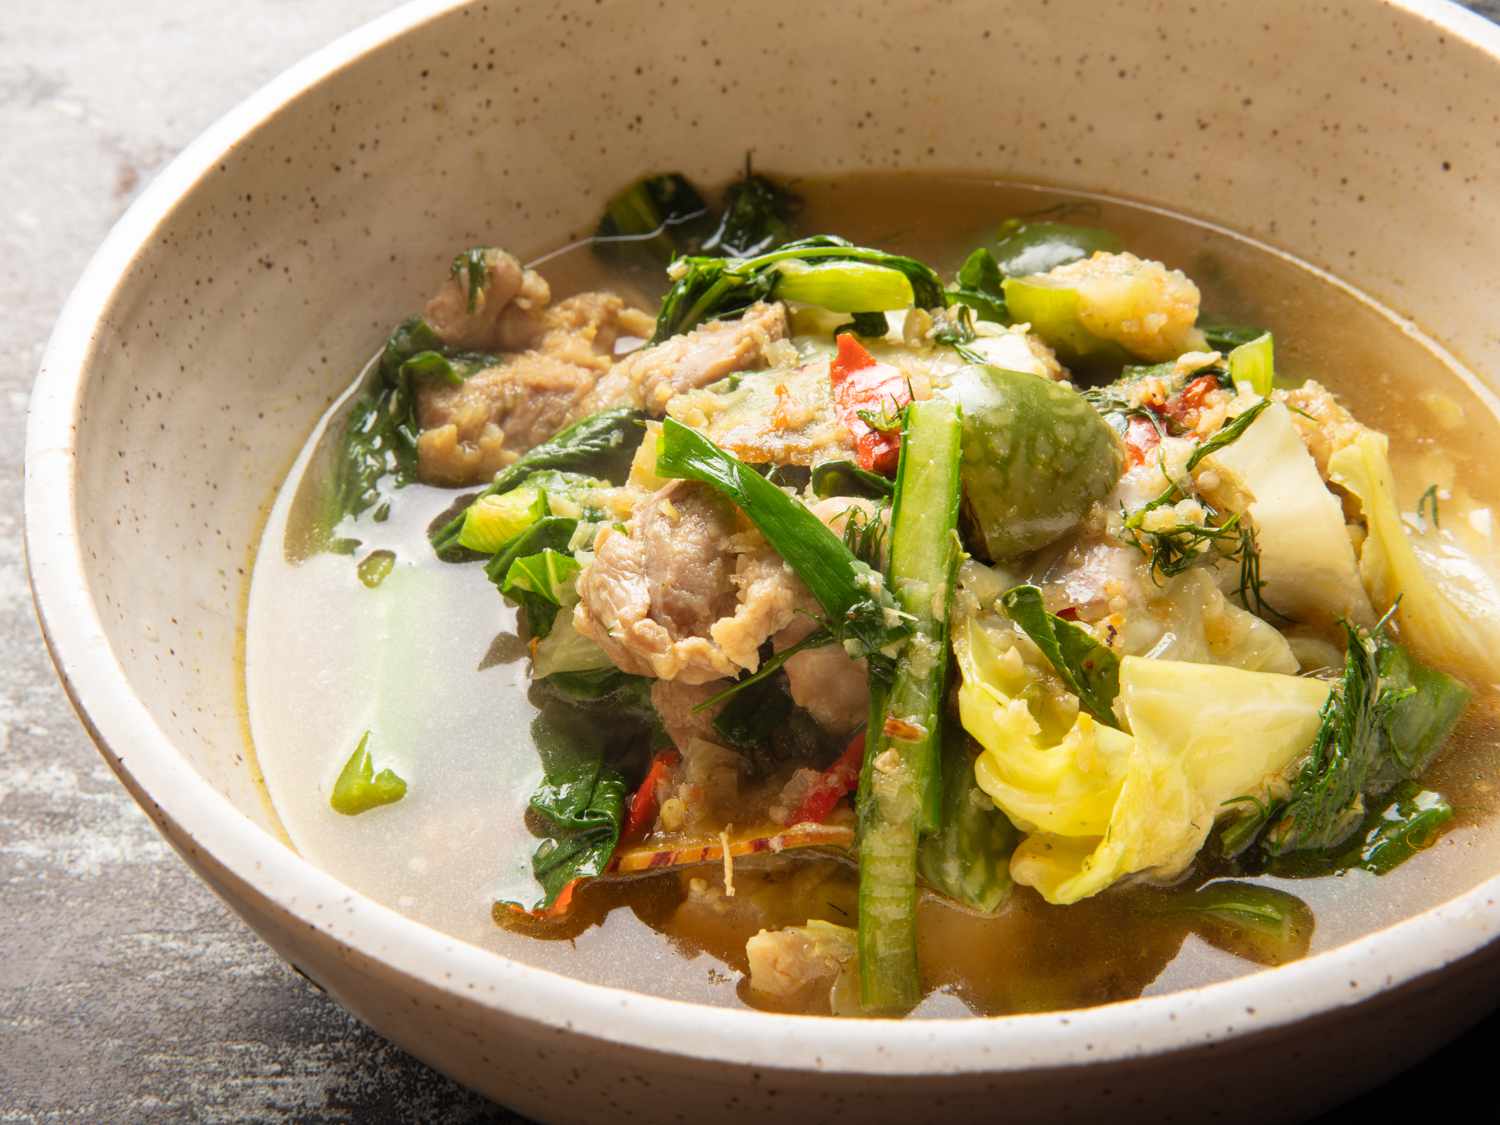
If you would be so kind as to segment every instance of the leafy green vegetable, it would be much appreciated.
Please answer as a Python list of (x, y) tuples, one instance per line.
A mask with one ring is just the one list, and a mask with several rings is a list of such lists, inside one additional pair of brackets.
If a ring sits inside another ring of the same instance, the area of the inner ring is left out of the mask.
[(888, 683), (871, 672), (871, 717), (856, 803), (858, 819), (860, 984), (862, 1005), (870, 1012), (896, 1012), (908, 1010), (920, 997), (916, 945), (916, 882), (920, 833), (938, 828), (943, 814), (943, 787), (938, 759), (948, 664), (948, 616), (961, 549), (957, 530), (962, 429), (958, 407), (934, 398), (909, 404), (901, 444), (892, 517), (890, 579), (901, 610), (915, 627), (899, 654), (894, 678)]
[(1247, 382), (1256, 393), (1263, 396), (1269, 396), (1274, 386), (1274, 347), (1272, 334), (1267, 332), (1246, 343), (1239, 345), (1229, 352), (1227, 362), (1229, 375), (1236, 383)]
[(713, 727), (724, 743), (742, 752), (757, 774), (765, 775), (781, 763), (796, 762), (821, 768), (835, 749), (809, 714), (793, 702), (786, 676), (772, 676), (760, 680), (746, 689), (736, 693), (713, 719)]
[(508, 568), (500, 587), (502, 595), (524, 607), (532, 636), (543, 637), (550, 633), (558, 611), (571, 595), (574, 581), (581, 568), (575, 559), (552, 548), (544, 548), (541, 552), (516, 558)]
[(488, 278), (487, 247), (476, 247), (461, 253), (454, 258), (451, 267), (451, 275), (463, 285), (467, 293), (467, 312), (474, 313), (483, 299), (485, 284)]
[(1017, 277), (1048, 272), (1053, 268), (1086, 258), (1099, 251), (1114, 252), (1122, 249), (1122, 242), (1111, 232), (1098, 228), (1071, 225), (1055, 222), (1012, 219), (1003, 223), (998, 233), (994, 258), (998, 272), (1005, 277)]
[(1379, 731), (1389, 700), (1383, 702), (1374, 640), (1355, 627), (1343, 623), (1347, 640), (1346, 663), (1342, 678), (1323, 709), (1319, 731), (1293, 787), (1288, 803), (1263, 843), (1274, 853), (1331, 848), (1346, 839), (1362, 818), (1364, 785), (1381, 751)]
[(371, 552), (358, 564), (357, 573), (360, 582), (369, 589), (375, 589), (388, 577), (394, 567), (396, 559), (395, 553), (389, 550), (376, 550)]
[(532, 723), (532, 736), (542, 760), (543, 781), (529, 802), (529, 812), (544, 839), (533, 855), (532, 870), (544, 894), (530, 909), (537, 912), (551, 907), (563, 889), (576, 880), (602, 875), (617, 845), (624, 812), (627, 788), (624, 775), (604, 760), (604, 737), (599, 723), (582, 712), (553, 703), (543, 709)]
[(376, 773), (368, 747), (370, 732), (365, 730), (355, 750), (341, 770), (331, 793), (330, 804), (337, 813), (352, 816), (401, 800), (407, 792), (407, 783), (388, 767)]
[(942, 768), (943, 802), (940, 828), (922, 840), (918, 859), (919, 872), (929, 887), (971, 909), (988, 914), (997, 911), (1008, 898), (1012, 885), (1008, 862), (1020, 836), (1015, 827), (976, 784), (970, 742), (961, 731), (945, 727)]
[(791, 221), (801, 202), (795, 195), (765, 177), (752, 173), (747, 167), (746, 174), (726, 189), (723, 211), (718, 228), (705, 242), (701, 250), (703, 254), (721, 254), (727, 257), (743, 258), (766, 252), (788, 241), (792, 234)]
[[(625, 460), (644, 431), (640, 426), (645, 415), (627, 408), (612, 408), (589, 416), (565, 428), (546, 441), (534, 447), (497, 475), (492, 483), (473, 499), (503, 494), (521, 485), (532, 474), (545, 469), (594, 471), (606, 464)], [(430, 540), (439, 557), (451, 557), (460, 547), (459, 540), (467, 508), (430, 535)]]
[(397, 326), (388, 337), (367, 388), (354, 402), (343, 425), (324, 503), (322, 525), (326, 539), (339, 521), (375, 508), (374, 519), (382, 522), (389, 514), (390, 493), (416, 480), (417, 468), (416, 386), (420, 380), (456, 384), (497, 360), (493, 355), (449, 350), (423, 318), (414, 315)]
[(611, 667), (574, 672), (561, 672), (534, 682), (533, 688), (544, 695), (576, 707), (600, 709), (607, 708), (616, 715), (655, 722), (656, 714), (650, 702), (651, 687), (656, 682), (654, 678), (633, 675)]
[(442, 340), (423, 317), (414, 315), (406, 319), (391, 332), (383, 348), (378, 367), (382, 385), (393, 386), (397, 383), (403, 365), (414, 356), (428, 352), (441, 352), (444, 347)]
[(595, 232), (594, 252), (612, 261), (626, 261), (645, 255), (663, 265), (697, 245), (712, 226), (705, 202), (693, 185), (680, 173), (646, 176), (622, 190), (609, 200)]
[(736, 504), (805, 583), (826, 614), (823, 625), (854, 658), (868, 657), (878, 664), (885, 649), (910, 634), (911, 625), (898, 610), (880, 575), (855, 557), (848, 547), (803, 505), (704, 436), (669, 417), (664, 420), (657, 448), (656, 473), (665, 478), (689, 479), (707, 485)]
[(1347, 644), (1345, 671), (1323, 709), (1319, 731), (1286, 800), (1262, 840), (1262, 845), (1272, 856), (1298, 851), (1327, 851), (1347, 841), (1364, 819), (1367, 798), (1380, 798), (1400, 781), (1412, 778), (1430, 762), (1448, 736), (1470, 697), (1469, 690), (1452, 678), (1418, 663), (1400, 646), (1386, 638), (1380, 625), (1372, 634), (1343, 623)]
[(807, 262), (788, 260), (775, 266), (780, 276), (775, 292), (779, 299), (817, 306), (833, 311), (856, 314), (911, 308), (914, 297), (911, 281), (902, 271), (868, 262), (835, 260)]
[(531, 525), (504, 550), (492, 557), (485, 565), (486, 576), (502, 590), (513, 564), (519, 559), (550, 549), (556, 552), (567, 552), (578, 524), (576, 519), (548, 515)]
[(460, 385), (472, 375), (499, 362), (501, 357), (489, 353), (429, 350), (417, 353), (403, 362), (398, 369), (398, 376), (403, 379), (422, 379), (454, 385)]
[(1117, 728), (1121, 725), (1112, 710), (1119, 688), (1119, 659), (1109, 648), (1099, 643), (1089, 631), (1078, 625), (1046, 612), (1040, 589), (1033, 585), (1021, 585), (1008, 590), (1000, 600), (1007, 615), (1020, 626), (1043, 653), (1086, 711), (1099, 721)]
[(850, 321), (835, 328), (834, 333), (835, 341), (841, 333), (852, 332), (859, 336), (869, 338), (883, 338), (891, 329), (884, 312), (855, 312)]
[(1455, 816), (1453, 808), (1437, 793), (1424, 789), (1412, 782), (1404, 782), (1394, 790), (1389, 804), (1376, 814), (1376, 821), (1362, 838), (1357, 865), (1378, 875), (1386, 873), (1432, 844), (1443, 829)]
[(947, 291), (948, 305), (965, 305), (983, 320), (1001, 324), (1010, 323), (1002, 285), (1004, 279), (993, 255), (988, 249), (981, 247), (971, 253), (957, 272), (956, 285)]
[(458, 536), (458, 544), (467, 549), (489, 554), (497, 553), (549, 512), (546, 493), (531, 486), (523, 486), (506, 493), (483, 496), (471, 503), (463, 515), (463, 523)]
[(1402, 781), (1364, 817), (1359, 827), (1344, 844), (1324, 851), (1300, 851), (1271, 856), (1261, 864), (1273, 875), (1290, 878), (1311, 878), (1328, 876), (1352, 869), (1362, 869), (1377, 875), (1385, 874), (1432, 844), (1456, 815), (1453, 808), (1440, 794), (1423, 788), (1415, 781)]
[[(674, 284), (663, 299), (652, 340), (653, 344), (687, 331), (708, 320), (732, 318), (756, 302), (780, 299), (782, 287), (790, 283), (793, 292), (805, 292), (836, 311), (857, 312), (881, 311), (895, 307), (941, 307), (945, 302), (940, 280), (928, 266), (909, 258), (855, 245), (834, 235), (818, 235), (789, 243), (776, 250), (745, 259), (727, 259), (697, 256), (678, 259), (673, 265)], [(897, 287), (904, 293), (908, 286), (912, 296), (901, 306), (891, 305)], [(900, 274), (904, 283), (895, 282), (893, 274)]]
[(1227, 354), (1236, 348), (1250, 343), (1268, 333), (1263, 328), (1200, 320), (1198, 326), (1205, 338), (1208, 348)]
[(853, 496), (877, 499), (889, 497), (893, 489), (892, 482), (885, 477), (861, 468), (850, 460), (824, 461), (812, 469), (810, 485), (813, 493), (820, 498), (835, 496)]
[(378, 505), (375, 518), (382, 521), (388, 513), (389, 500), (383, 488), (398, 489), (416, 478), (418, 429), (415, 418), (415, 400), (409, 379), (401, 376), (402, 365), (417, 352), (441, 347), (441, 341), (421, 317), (413, 317), (399, 325), (387, 340), (371, 387), (355, 402), (346, 421), (333, 470), (324, 523), (329, 530), (345, 516), (356, 516)]
[(1191, 892), (1177, 892), (1147, 900), (1146, 911), (1162, 916), (1188, 915), (1204, 938), (1221, 948), (1264, 965), (1280, 965), (1306, 955), (1315, 926), (1312, 911), (1300, 898), (1276, 888), (1238, 881), (1216, 881)]

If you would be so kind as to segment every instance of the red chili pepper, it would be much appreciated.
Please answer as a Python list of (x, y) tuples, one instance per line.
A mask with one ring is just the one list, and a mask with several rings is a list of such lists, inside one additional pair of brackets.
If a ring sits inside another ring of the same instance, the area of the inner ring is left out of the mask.
[(858, 783), (865, 750), (865, 733), (860, 731), (836, 761), (823, 772), (789, 819), (789, 825), (809, 822), (820, 823), (828, 817), (842, 797), (854, 789)]
[(861, 468), (889, 476), (895, 473), (899, 458), (900, 428), (881, 430), (870, 424), (860, 414), (897, 418), (911, 399), (910, 389), (903, 373), (891, 365), (879, 363), (851, 332), (844, 332), (837, 337), (837, 353), (830, 365), (830, 376), (835, 404), (841, 421), (854, 436), (857, 460)]
[(503, 903), (505, 907), (511, 914), (522, 915), (538, 920), (556, 920), (566, 915), (570, 908), (574, 893), (585, 880), (581, 876), (564, 885), (550, 906), (539, 910), (529, 910), (518, 903), (512, 902)]
[(620, 837), (621, 842), (633, 842), (645, 836), (654, 823), (658, 809), (657, 793), (658, 783), (664, 779), (668, 771), (680, 760), (677, 751), (669, 749), (661, 752), (655, 756), (641, 785), (632, 796)]
[(1126, 451), (1126, 469), (1132, 468), (1145, 462), (1149, 453), (1160, 443), (1160, 435), (1155, 425), (1148, 419), (1138, 414), (1131, 414), (1128, 419), (1126, 430), (1123, 439)]
[(1179, 424), (1183, 424), (1186, 416), (1191, 412), (1201, 409), (1205, 398), (1212, 391), (1219, 388), (1221, 382), (1214, 376), (1200, 376), (1187, 383), (1178, 394), (1169, 399), (1164, 408), (1166, 414)]

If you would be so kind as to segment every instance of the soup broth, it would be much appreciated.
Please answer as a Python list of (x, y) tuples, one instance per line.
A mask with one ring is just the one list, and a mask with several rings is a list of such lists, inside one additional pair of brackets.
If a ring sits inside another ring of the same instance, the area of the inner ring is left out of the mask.
[[(818, 919), (853, 925), (857, 872), (842, 858), (820, 856), (736, 861), (730, 898), (720, 863), (585, 886), (565, 922), (496, 924), (494, 903), (535, 899), (525, 807), (542, 773), (528, 730), (534, 717), (523, 629), (479, 566), (440, 563), (426, 542), (429, 525), (453, 505), (457, 493), (409, 485), (383, 521), (359, 519), (359, 555), (389, 550), (395, 567), (374, 591), (362, 583), (350, 555), (309, 549), (309, 529), (333, 434), (353, 393), (331, 406), (275, 500), (252, 573), (244, 654), (249, 726), (271, 800), (297, 850), (350, 887), (463, 941), (587, 981), (711, 1004), (747, 1004), (745, 943), (756, 931)], [(1403, 512), (1434, 482), (1450, 495), (1441, 516), (1482, 566), (1494, 564), (1490, 514), (1499, 496), (1486, 460), (1500, 444), (1500, 419), (1489, 391), (1419, 333), (1352, 288), (1290, 257), (1191, 219), (1120, 200), (974, 178), (874, 174), (790, 182), (804, 203), (797, 225), (920, 258), (947, 278), (1004, 217), (1041, 213), (1112, 230), (1133, 253), (1182, 270), (1198, 283), (1206, 315), (1265, 326), (1275, 334), (1278, 380), (1318, 379), (1365, 423), (1388, 434)], [(1258, 961), (1181, 918), (1152, 908), (1162, 893), (1135, 880), (1070, 906), (1052, 906), (1020, 885), (996, 917), (981, 917), (926, 896), (918, 909), (924, 998), (917, 1015), (998, 1014), (1079, 1007), (1201, 985), (1256, 970)], [(1313, 909), (1312, 952), (1329, 949), (1438, 904), (1500, 869), (1495, 694), (1479, 690), (1441, 758), (1422, 780), (1453, 803), (1458, 818), (1433, 846), (1382, 877), (1359, 870), (1312, 879), (1258, 878), (1296, 894)], [(328, 796), (350, 750), (365, 730), (376, 732), (379, 760), (408, 782), (406, 798), (364, 816), (334, 816)], [(663, 283), (649, 273), (610, 268), (585, 246), (547, 257), (539, 267), (557, 296), (608, 288), (653, 307)], [(1219, 872), (1202, 861), (1185, 879), (1202, 883)], [(547, 245), (512, 248), (542, 256)]]

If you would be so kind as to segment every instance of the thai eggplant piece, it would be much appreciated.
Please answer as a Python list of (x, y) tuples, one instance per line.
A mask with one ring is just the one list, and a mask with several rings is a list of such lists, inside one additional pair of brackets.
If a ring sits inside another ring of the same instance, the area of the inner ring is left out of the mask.
[[(1500, 681), (1496, 616), (1442, 564), (1437, 486), (1416, 513), (1400, 507), (1386, 441), (1318, 383), (1278, 369), (1270, 333), (1205, 319), (1196, 283), (1171, 265), (1137, 256), (1112, 232), (1032, 217), (1000, 220), (951, 277), (905, 255), (798, 228), (797, 198), (771, 179), (746, 173), (715, 208), (682, 176), (649, 177), (610, 200), (592, 251), (643, 273), (665, 269), (666, 292), (653, 307), (634, 288), (556, 295), (544, 274), (495, 246), (463, 251), (423, 311), (395, 328), (350, 412), (326, 487), (324, 545), (353, 551), (354, 524), (401, 509), (412, 481), (464, 490), (429, 512), (431, 549), (449, 565), (478, 567), (524, 619), (541, 780), (528, 805), (534, 894), (495, 906), (497, 923), (540, 931), (566, 922), (588, 884), (690, 866), (724, 898), (812, 854), (858, 866), (858, 892), (842, 925), (812, 914), (756, 934), (745, 949), (750, 997), (767, 1006), (850, 1015), (902, 1015), (922, 999), (917, 910), (924, 896), (994, 916), (1024, 893), (1058, 906), (1131, 891), (1154, 918), (1189, 922), (1215, 944), (1266, 964), (1305, 952), (1313, 918), (1298, 897), (1250, 879), (1392, 869), (1438, 838), (1455, 810), (1421, 781), (1477, 690)], [(381, 731), (353, 732), (332, 810), (354, 816), (403, 799), (409, 786), (381, 762)], [(361, 580), (378, 587), (395, 560), (371, 554), (358, 562)]]

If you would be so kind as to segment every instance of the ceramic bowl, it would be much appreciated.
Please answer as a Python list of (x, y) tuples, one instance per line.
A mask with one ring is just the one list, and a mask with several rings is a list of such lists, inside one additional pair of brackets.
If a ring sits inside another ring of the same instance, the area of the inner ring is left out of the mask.
[(411, 4), (293, 68), (208, 131), (144, 193), (96, 255), (58, 322), (31, 402), (25, 526), (37, 603), (60, 675), (105, 758), (189, 864), (280, 953), (373, 1027), (453, 1077), (523, 1112), (550, 1119), (760, 1120), (1004, 1115), (1006, 1120), (1283, 1120), (1367, 1087), (1472, 1022), (1491, 1001), (1500, 855), (1484, 856), (1466, 890), (1437, 908), (1303, 962), (1208, 987), (1080, 1011), (992, 1019), (840, 1022), (703, 1007), (578, 982), (450, 939), (354, 893), (303, 860), (278, 837), (245, 747), (238, 646), (251, 556), (268, 502), (315, 419), (394, 321), (424, 296), (435, 255), (484, 240), (536, 249), (586, 230), (606, 189), (646, 170), (673, 168), (712, 181), (753, 151), (761, 166), (810, 174), (875, 167), (956, 170), (1115, 192), (1202, 216), (1287, 249), (1354, 282), (1442, 340), (1474, 370), (1500, 374), (1493, 305), (1500, 269), (1500, 31), (1449, 4), (1286, 0), (1100, 5), (1091, 0), (692, 5), (556, 0), (547, 4)]

